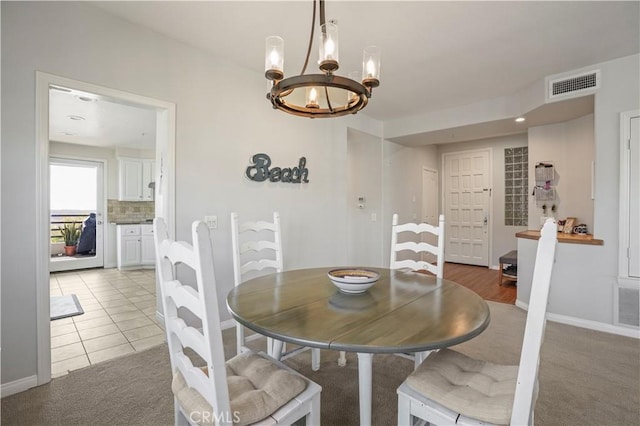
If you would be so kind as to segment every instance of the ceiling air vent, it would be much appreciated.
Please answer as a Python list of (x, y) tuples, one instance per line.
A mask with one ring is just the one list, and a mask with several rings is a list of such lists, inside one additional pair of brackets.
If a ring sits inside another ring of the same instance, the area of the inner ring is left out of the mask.
[(548, 78), (548, 82), (547, 101), (556, 100), (579, 96), (592, 93), (600, 86), (600, 70), (596, 70), (581, 74), (552, 80)]

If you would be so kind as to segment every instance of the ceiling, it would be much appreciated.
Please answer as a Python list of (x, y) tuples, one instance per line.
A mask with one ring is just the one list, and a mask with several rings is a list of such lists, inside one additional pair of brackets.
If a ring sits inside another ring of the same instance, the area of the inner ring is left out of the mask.
[(118, 100), (86, 92), (60, 87), (51, 87), (49, 91), (50, 108), (49, 137), (50, 141), (86, 145), (96, 147), (107, 147), (111, 148), (120, 147), (134, 149), (154, 149), (156, 136), (156, 110), (144, 107), (128, 104)]
[[(495, 2), (417, 1), (350, 1), (328, 0), (326, 4), (326, 19), (336, 19), (340, 30), (340, 75), (361, 69), (362, 49), (369, 45), (377, 45), (382, 49), (381, 82), (363, 113), (377, 120), (386, 121), (512, 95), (547, 76), (640, 52), (640, 2), (588, 1)], [(264, 71), (264, 41), (268, 35), (281, 35), (285, 41), (285, 77), (299, 73), (304, 59), (311, 21), (312, 1), (204, 1), (92, 2), (88, 3), (122, 18), (203, 50), (262, 75)], [(317, 49), (314, 44), (309, 72), (313, 72)], [(585, 103), (571, 102), (563, 109), (575, 106), (582, 109)], [(404, 140), (400, 143), (415, 144), (418, 138)]]

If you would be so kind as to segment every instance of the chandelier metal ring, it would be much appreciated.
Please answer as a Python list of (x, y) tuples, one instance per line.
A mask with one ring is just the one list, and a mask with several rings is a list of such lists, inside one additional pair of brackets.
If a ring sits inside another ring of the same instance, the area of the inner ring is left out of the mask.
[[(298, 116), (317, 118), (337, 117), (356, 113), (367, 105), (368, 99), (371, 95), (371, 90), (367, 87), (351, 79), (344, 77), (331, 74), (308, 74), (291, 77), (275, 82), (270, 92), (267, 96), (272, 101), (273, 107)], [(308, 87), (326, 87), (340, 89), (347, 91), (350, 95), (349, 101), (341, 106), (325, 108), (316, 107), (312, 108), (305, 105), (299, 105), (294, 102), (288, 102), (287, 97), (291, 95), (296, 89), (304, 89)]]

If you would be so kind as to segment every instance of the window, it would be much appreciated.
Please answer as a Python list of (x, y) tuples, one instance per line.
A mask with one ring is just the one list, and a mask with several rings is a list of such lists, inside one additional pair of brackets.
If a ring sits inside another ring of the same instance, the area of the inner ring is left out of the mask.
[(96, 211), (97, 190), (96, 183), (97, 175), (97, 171), (96, 167), (83, 166), (79, 165), (59, 164), (51, 163), (50, 168), (50, 209), (53, 211), (63, 211), (67, 212), (74, 211)]
[(505, 179), (505, 226), (528, 226), (528, 147), (518, 147), (504, 149)]

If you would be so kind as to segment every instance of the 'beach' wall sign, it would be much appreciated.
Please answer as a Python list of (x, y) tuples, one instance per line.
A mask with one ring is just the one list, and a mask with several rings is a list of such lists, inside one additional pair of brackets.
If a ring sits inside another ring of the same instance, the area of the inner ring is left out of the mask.
[(272, 182), (299, 183), (309, 183), (308, 179), (309, 171), (306, 167), (306, 158), (301, 156), (298, 166), (291, 168), (270, 167), (272, 162), (269, 156), (264, 153), (259, 153), (251, 156), (251, 165), (247, 167), (245, 173), (248, 178), (253, 181), (260, 182), (268, 180)]

